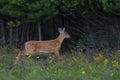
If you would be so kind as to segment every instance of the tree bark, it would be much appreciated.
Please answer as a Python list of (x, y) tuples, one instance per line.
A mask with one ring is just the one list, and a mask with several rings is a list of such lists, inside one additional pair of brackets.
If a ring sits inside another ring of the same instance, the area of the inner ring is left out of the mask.
[(16, 45), (14, 46), (18, 47), (18, 27), (16, 27), (16, 33), (15, 31), (16, 35), (15, 36), (16, 40), (14, 41), (16, 41)]
[(25, 43), (24, 42), (24, 36), (25, 32), (25, 28), (24, 26), (21, 30), (21, 44)]
[(29, 41), (29, 26), (27, 26), (27, 41)]
[(39, 40), (42, 40), (42, 34), (41, 27), (41, 23), (40, 22), (36, 23), (38, 24), (38, 36)]
[(4, 25), (2, 24), (4, 24), (2, 20), (1, 25), (1, 30), (2, 40), (3, 46), (6, 42), (5, 37)]
[(9, 41), (11, 48), (13, 45), (13, 40), (12, 42), (13, 38), (13, 33), (12, 35), (13, 31), (13, 28), (10, 28), (9, 37), (10, 40)]

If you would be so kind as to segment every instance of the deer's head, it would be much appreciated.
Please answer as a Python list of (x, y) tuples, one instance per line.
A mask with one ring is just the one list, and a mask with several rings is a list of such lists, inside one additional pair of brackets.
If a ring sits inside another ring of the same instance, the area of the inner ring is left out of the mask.
[(70, 38), (70, 36), (66, 31), (65, 33), (65, 28), (61, 29), (62, 28), (58, 28), (58, 30), (60, 33), (62, 37), (66, 38)]

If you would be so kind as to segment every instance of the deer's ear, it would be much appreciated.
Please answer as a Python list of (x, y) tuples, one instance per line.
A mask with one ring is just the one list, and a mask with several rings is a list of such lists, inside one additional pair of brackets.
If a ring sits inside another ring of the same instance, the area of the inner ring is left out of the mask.
[(63, 32), (65, 32), (65, 26), (62, 31)]
[(59, 26), (58, 30), (61, 34), (62, 30)]

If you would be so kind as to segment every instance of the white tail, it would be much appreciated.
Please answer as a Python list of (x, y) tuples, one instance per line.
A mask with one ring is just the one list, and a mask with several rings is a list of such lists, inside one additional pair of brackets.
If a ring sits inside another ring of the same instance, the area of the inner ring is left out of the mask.
[(60, 33), (58, 37), (56, 39), (43, 41), (29, 41), (25, 43), (25, 48), (26, 52), (25, 55), (30, 55), (34, 54), (38, 52), (45, 52), (49, 53), (53, 52), (57, 58), (60, 58), (60, 54), (59, 53), (61, 47), (62, 41), (63, 43), (64, 38), (69, 38), (70, 36), (66, 31), (65, 33), (65, 28), (61, 29), (62, 28), (58, 28), (58, 29)]

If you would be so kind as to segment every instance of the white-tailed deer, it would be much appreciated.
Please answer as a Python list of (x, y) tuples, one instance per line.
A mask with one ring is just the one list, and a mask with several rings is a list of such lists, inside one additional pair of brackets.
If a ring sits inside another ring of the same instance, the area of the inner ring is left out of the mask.
[[(54, 53), (57, 59), (60, 59), (60, 53), (59, 53), (61, 46), (62, 43), (65, 38), (69, 38), (70, 36), (66, 31), (65, 33), (65, 28), (61, 29), (62, 28), (58, 28), (58, 29), (60, 33), (58, 37), (56, 39), (43, 41), (27, 41), (25, 44), (25, 51), (24, 56), (28, 55), (32, 55), (39, 52), (52, 53)], [(16, 64), (21, 54), (22, 55), (23, 55), (22, 52), (19, 52), (18, 57), (16, 59), (15, 64)]]

